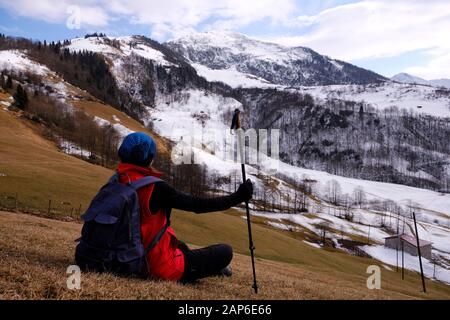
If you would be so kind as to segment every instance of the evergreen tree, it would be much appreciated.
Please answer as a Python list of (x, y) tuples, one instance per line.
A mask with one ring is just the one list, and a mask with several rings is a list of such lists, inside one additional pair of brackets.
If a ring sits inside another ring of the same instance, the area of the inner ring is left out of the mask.
[(19, 84), (14, 95), (15, 103), (16, 106), (21, 109), (24, 110), (27, 108), (28, 104), (28, 97), (26, 92), (20, 84)]
[(6, 89), (6, 85), (5, 76), (3, 72), (0, 75), (0, 86), (2, 89)]
[(6, 83), (6, 89), (12, 89), (13, 87), (12, 79), (10, 75), (8, 75)]

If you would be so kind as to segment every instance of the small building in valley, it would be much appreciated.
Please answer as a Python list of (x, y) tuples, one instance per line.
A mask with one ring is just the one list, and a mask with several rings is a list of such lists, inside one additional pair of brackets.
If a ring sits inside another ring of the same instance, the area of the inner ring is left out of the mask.
[[(403, 250), (408, 253), (412, 255), (417, 256), (418, 255), (417, 242), (415, 236), (402, 234), (404, 235), (398, 235), (391, 236), (385, 238), (385, 247), (401, 250), (403, 245)], [(431, 260), (432, 256), (432, 243), (428, 241), (424, 240), (420, 240), (420, 248), (422, 257), (426, 258)]]

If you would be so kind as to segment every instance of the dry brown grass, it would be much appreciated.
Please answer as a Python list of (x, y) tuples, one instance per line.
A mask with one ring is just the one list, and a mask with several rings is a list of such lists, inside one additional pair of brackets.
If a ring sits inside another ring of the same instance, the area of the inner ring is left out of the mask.
[[(1, 255), (2, 265), (1, 276), (2, 298), (23, 298), (30, 299), (63, 298), (137, 298), (163, 299), (192, 298), (204, 299), (219, 298), (249, 298), (253, 297), (249, 289), (242, 285), (250, 280), (250, 271), (244, 257), (238, 255), (234, 261), (234, 267), (239, 270), (233, 280), (225, 279), (214, 279), (203, 281), (197, 286), (183, 286), (171, 283), (118, 278), (111, 275), (103, 275), (89, 274), (83, 275), (83, 289), (78, 292), (70, 291), (65, 288), (65, 268), (72, 263), (72, 256), (75, 245), (73, 241), (78, 235), (80, 226), (78, 224), (53, 221), (35, 217), (6, 213), (2, 213), (1, 218)], [(298, 274), (292, 267), (267, 261), (259, 261), (262, 292), (258, 297), (263, 298), (311, 298), (342, 297), (341, 292), (333, 292), (318, 285), (310, 273)], [(361, 293), (352, 291), (344, 296), (348, 298), (359, 297)], [(278, 270), (275, 273), (268, 270)]]
[(0, 90), (0, 101), (5, 100), (3, 101), (8, 101), (10, 97), (10, 95), (4, 92), (1, 92)]
[[(233, 263), (234, 274), (232, 278), (215, 278), (205, 279), (194, 285), (182, 285), (175, 283), (147, 280), (122, 278), (107, 274), (98, 274), (90, 273), (82, 274), (82, 289), (73, 291), (66, 288), (66, 268), (73, 263), (74, 241), (79, 235), (81, 225), (77, 223), (52, 220), (23, 214), (0, 212), (0, 283), (0, 298), (5, 299), (256, 299), (402, 299), (419, 297), (385, 290), (367, 290), (362, 282), (360, 285), (333, 276), (306, 270), (293, 265), (261, 259), (257, 259), (257, 263), (260, 291), (258, 295), (253, 294), (250, 287), (251, 281), (251, 269), (248, 256), (236, 254)], [(435, 293), (429, 293), (432, 298)]]
[(93, 165), (59, 151), (53, 142), (47, 140), (38, 134), (41, 127), (19, 118), (17, 114), (0, 109), (0, 172), (5, 176), (0, 176), (0, 194), (13, 195), (18, 194), (21, 207), (27, 207), (45, 209), (50, 198), (55, 204), (63, 201), (70, 202), (77, 208), (81, 203), (84, 209), (95, 191), (111, 176), (112, 172), (99, 166)]

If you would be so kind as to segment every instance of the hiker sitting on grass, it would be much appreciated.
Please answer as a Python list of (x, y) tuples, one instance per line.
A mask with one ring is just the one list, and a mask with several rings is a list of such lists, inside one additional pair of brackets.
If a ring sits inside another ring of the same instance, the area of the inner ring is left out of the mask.
[[(125, 138), (118, 152), (121, 162), (118, 167), (116, 177), (117, 181), (106, 185), (94, 199), (91, 206), (82, 218), (85, 222), (80, 243), (77, 247), (76, 258), (77, 264), (83, 269), (99, 271), (111, 271), (124, 274), (135, 273), (139, 269), (139, 274), (159, 279), (178, 281), (186, 283), (210, 276), (231, 276), (230, 263), (232, 259), (232, 248), (226, 244), (218, 244), (203, 248), (192, 250), (184, 243), (177, 239), (173, 229), (169, 227), (170, 213), (172, 208), (198, 213), (202, 213), (225, 210), (252, 198), (253, 188), (251, 181), (241, 184), (237, 191), (227, 196), (211, 198), (200, 198), (177, 190), (158, 178), (162, 175), (150, 167), (156, 155), (156, 145), (153, 139), (144, 133), (132, 133)], [(131, 243), (134, 238), (132, 228), (140, 227), (140, 244), (133, 248), (124, 240), (122, 245), (117, 238), (118, 231), (108, 231), (108, 225), (117, 223), (116, 213), (107, 214), (101, 213), (106, 204), (108, 212), (113, 212), (111, 203), (119, 197), (112, 198), (113, 193), (126, 191), (124, 185), (137, 189), (140, 221), (128, 223), (126, 227)], [(142, 248), (149, 252), (144, 256), (145, 263), (139, 267), (133, 266), (132, 262), (137, 260), (138, 252), (143, 252)], [(108, 243), (105, 239), (109, 236), (99, 236), (103, 232), (107, 234), (114, 232), (116, 234)]]

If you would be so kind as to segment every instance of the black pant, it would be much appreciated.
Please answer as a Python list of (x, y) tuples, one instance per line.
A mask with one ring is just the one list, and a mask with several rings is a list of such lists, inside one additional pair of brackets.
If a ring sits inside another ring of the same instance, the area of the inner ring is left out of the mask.
[(189, 249), (186, 244), (180, 242), (179, 247), (182, 251), (184, 253), (185, 263), (184, 273), (181, 282), (186, 283), (194, 282), (195, 280), (211, 276), (219, 275), (222, 270), (230, 264), (233, 256), (232, 247), (226, 244), (218, 244), (194, 250)]

